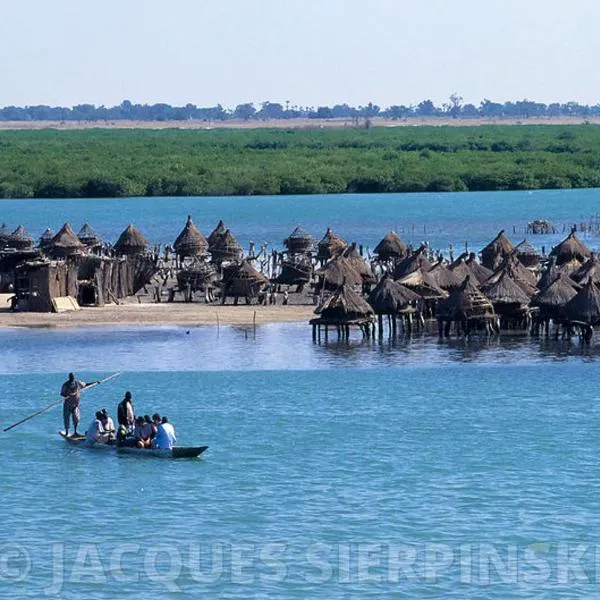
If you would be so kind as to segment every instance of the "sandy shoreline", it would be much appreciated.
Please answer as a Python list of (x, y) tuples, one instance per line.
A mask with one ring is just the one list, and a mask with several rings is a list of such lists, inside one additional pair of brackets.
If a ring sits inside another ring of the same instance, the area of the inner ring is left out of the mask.
[(111, 305), (103, 307), (84, 308), (78, 311), (57, 314), (49, 313), (16, 312), (0, 311), (0, 327), (61, 328), (104, 326), (160, 326), (164, 325), (189, 326), (245, 325), (292, 322), (308, 322), (314, 316), (314, 306), (304, 305), (273, 306), (243, 305), (209, 305), (194, 303), (162, 303), (160, 304), (129, 304), (118, 306)]

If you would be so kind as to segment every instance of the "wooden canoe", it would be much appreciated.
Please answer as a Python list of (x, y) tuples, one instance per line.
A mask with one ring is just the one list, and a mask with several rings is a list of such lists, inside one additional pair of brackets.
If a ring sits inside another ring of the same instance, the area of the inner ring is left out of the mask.
[(113, 443), (107, 444), (94, 443), (90, 445), (85, 443), (85, 436), (81, 435), (75, 436), (67, 436), (62, 430), (59, 433), (63, 439), (73, 446), (93, 450), (111, 450), (115, 451), (119, 454), (129, 454), (146, 458), (166, 458), (170, 459), (191, 458), (199, 457), (209, 446), (188, 447), (177, 446), (170, 449), (142, 448), (119, 446)]

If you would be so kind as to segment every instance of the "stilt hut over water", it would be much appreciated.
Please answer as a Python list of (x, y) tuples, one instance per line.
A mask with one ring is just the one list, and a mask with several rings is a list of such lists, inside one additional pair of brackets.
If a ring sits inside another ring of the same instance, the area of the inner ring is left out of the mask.
[(465, 260), (464, 262), (472, 274), (479, 283), (482, 284), (493, 274), (493, 271), (485, 267), (477, 261), (475, 252), (471, 252)]
[(443, 259), (438, 260), (427, 273), (436, 283), (441, 289), (448, 291), (461, 285), (462, 281), (458, 276), (445, 265)]
[(495, 238), (486, 246), (481, 251), (481, 264), (485, 267), (492, 270), (496, 270), (497, 268), (507, 255), (508, 255), (514, 250), (514, 246), (506, 236), (504, 230), (501, 230)]
[(48, 245), (47, 250), (48, 253), (55, 258), (70, 256), (81, 252), (86, 247), (79, 239), (69, 224), (65, 223), (56, 235), (52, 239)]
[(401, 278), (397, 282), (407, 287), (419, 295), (422, 299), (423, 306), (421, 310), (425, 318), (431, 318), (435, 316), (436, 312), (436, 308), (438, 301), (448, 297), (448, 292), (440, 288), (428, 272), (418, 269)]
[(419, 295), (408, 288), (396, 282), (389, 276), (384, 276), (369, 295), (368, 301), (378, 318), (379, 332), (379, 337), (383, 337), (383, 315), (388, 317), (388, 328), (391, 335), (396, 335), (399, 321), (403, 331), (410, 333), (414, 325), (418, 328), (422, 323), (422, 317), (416, 307), (422, 299)]
[(143, 254), (147, 249), (148, 244), (146, 239), (140, 231), (132, 225), (130, 224), (121, 234), (114, 247), (115, 251), (118, 255), (132, 255)]
[(303, 254), (310, 253), (313, 248), (313, 237), (309, 234), (298, 225), (294, 230), (283, 242), (289, 253), (290, 254)]
[(600, 324), (600, 291), (590, 278), (581, 290), (564, 306), (564, 314), (566, 318), (571, 326), (576, 326), (580, 328), (581, 336), (586, 342), (590, 341), (593, 334), (593, 326)]
[(49, 227), (41, 234), (39, 241), (39, 248), (46, 251), (55, 235), (54, 231)]
[(574, 229), (567, 237), (551, 250), (550, 256), (556, 258), (556, 264), (560, 266), (565, 263), (574, 259), (583, 262), (591, 257), (591, 251), (587, 247), (576, 235)]
[(317, 255), (317, 259), (323, 264), (328, 260), (342, 253), (349, 245), (344, 240), (340, 238), (328, 227), (324, 236), (318, 244)]
[(396, 261), (407, 255), (408, 248), (400, 238), (394, 231), (390, 231), (377, 245), (374, 250), (374, 252), (377, 256), (377, 260), (384, 262), (391, 261)]
[(245, 298), (247, 304), (257, 297), (260, 289), (270, 281), (259, 272), (247, 261), (244, 261), (240, 264), (235, 264), (225, 267), (223, 271), (222, 292), (222, 303), (225, 304), (227, 297), (233, 297), (236, 305), (239, 297)]
[(576, 285), (568, 276), (559, 273), (555, 280), (533, 298), (531, 302), (532, 305), (539, 307), (539, 312), (534, 321), (533, 328), (534, 333), (539, 333), (540, 327), (545, 330), (547, 336), (549, 333), (549, 321), (553, 320), (558, 323), (564, 316), (564, 309), (566, 305), (571, 299), (577, 295), (577, 291), (574, 286)]
[(175, 241), (173, 246), (177, 256), (182, 261), (187, 257), (199, 257), (205, 255), (208, 250), (208, 241), (193, 223), (191, 215), (188, 215), (187, 222)]
[(369, 304), (344, 281), (339, 289), (314, 310), (319, 317), (311, 320), (313, 341), (320, 340), (322, 327), (325, 334), (325, 340), (327, 340), (329, 327), (336, 327), (339, 339), (349, 339), (350, 327), (354, 326), (359, 328), (365, 337), (370, 337), (374, 319), (373, 310)]
[(498, 331), (496, 316), (491, 301), (466, 277), (461, 286), (452, 290), (447, 298), (439, 301), (437, 307), (437, 315), (439, 334), (448, 337), (453, 323), (457, 324), (457, 328), (465, 335), (468, 336), (477, 331), (484, 331), (487, 335)]
[(315, 275), (319, 278), (317, 285), (317, 290), (321, 290), (324, 288), (331, 291), (336, 290), (345, 282), (347, 287), (351, 287), (361, 289), (363, 281), (362, 276), (357, 272), (349, 261), (343, 255), (339, 255), (332, 259), (322, 268), (315, 271)]
[(371, 285), (377, 284), (377, 279), (374, 274), (371, 267), (359, 254), (357, 250), (356, 242), (353, 242), (343, 253), (344, 258), (348, 261), (355, 271), (361, 276), (363, 285), (363, 291), (368, 291)]
[(516, 329), (529, 330), (531, 323), (529, 302), (530, 304), (530, 298), (518, 284), (511, 278), (509, 269), (504, 269), (496, 280), (485, 285), (480, 289), (491, 302), (495, 313), (499, 316), (501, 329)]
[(7, 242), (7, 247), (12, 248), (19, 250), (25, 250), (33, 248), (34, 244), (33, 238), (28, 234), (23, 225), (19, 225), (8, 237)]
[(426, 256), (426, 251), (427, 249), (425, 245), (422, 245), (412, 253), (408, 255), (397, 264), (394, 270), (393, 275), (394, 279), (396, 280), (400, 279), (413, 272), (419, 270), (426, 272), (430, 270), (432, 266), (432, 264)]
[(92, 250), (99, 250), (102, 244), (102, 240), (99, 234), (86, 222), (82, 227), (77, 235), (78, 239), (82, 242), (83, 245)]

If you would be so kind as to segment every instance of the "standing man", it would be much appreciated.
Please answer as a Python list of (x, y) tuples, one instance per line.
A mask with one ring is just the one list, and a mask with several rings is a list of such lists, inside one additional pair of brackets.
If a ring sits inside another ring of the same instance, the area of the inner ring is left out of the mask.
[(60, 395), (64, 398), (63, 411), (63, 416), (65, 428), (65, 436), (68, 436), (70, 421), (72, 417), (74, 429), (73, 435), (77, 436), (77, 429), (80, 419), (80, 391), (97, 382), (86, 383), (82, 381), (76, 380), (73, 373), (69, 373), (67, 381), (62, 384)]
[(118, 405), (117, 410), (117, 416), (118, 424), (125, 427), (129, 432), (133, 431), (135, 424), (135, 414), (132, 402), (132, 395), (130, 391), (126, 391), (124, 398)]

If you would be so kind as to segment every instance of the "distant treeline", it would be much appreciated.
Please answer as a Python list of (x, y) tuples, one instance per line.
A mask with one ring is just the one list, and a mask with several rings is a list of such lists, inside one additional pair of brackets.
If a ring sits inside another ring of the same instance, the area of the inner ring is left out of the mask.
[(511, 127), (498, 126), (288, 130), (281, 129), (137, 130), (96, 129), (67, 131), (0, 131), (0, 197), (83, 197), (302, 194), (492, 190), (512, 190), (544, 188), (600, 187), (600, 127), (593, 125), (562, 126), (553, 125)]
[(311, 118), (318, 119), (343, 119), (384, 117), (392, 119), (443, 117), (474, 119), (549, 117), (578, 117), (583, 118), (600, 116), (600, 104), (589, 106), (575, 102), (546, 104), (527, 100), (499, 103), (485, 99), (477, 106), (468, 103), (464, 104), (461, 97), (454, 93), (440, 108), (430, 100), (425, 100), (416, 105), (394, 105), (384, 108), (372, 103), (362, 106), (354, 107), (347, 104), (337, 104), (333, 106), (299, 106), (266, 101), (257, 106), (252, 103), (239, 104), (233, 109), (223, 108), (220, 104), (212, 107), (198, 107), (192, 103), (177, 107), (164, 103), (151, 104), (134, 104), (127, 99), (115, 107), (96, 106), (92, 104), (82, 104), (71, 107), (53, 107), (44, 105), (20, 107), (8, 106), (0, 109), (0, 121), (111, 121), (126, 120), (149, 121), (169, 121), (198, 120), (211, 122), (233, 120), (261, 120)]

